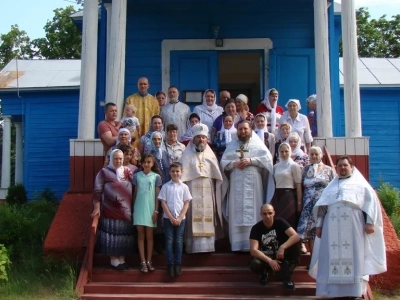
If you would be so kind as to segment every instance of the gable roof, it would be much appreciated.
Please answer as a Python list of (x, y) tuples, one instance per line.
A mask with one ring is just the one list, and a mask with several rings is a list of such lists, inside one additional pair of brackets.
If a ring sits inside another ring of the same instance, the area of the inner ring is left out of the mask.
[(80, 80), (81, 60), (77, 59), (49, 60), (20, 60), (12, 59), (0, 72), (0, 89), (27, 89), (62, 88), (79, 88), (80, 84)]
[[(375, 87), (373, 86), (382, 87), (400, 87), (400, 58), (358, 58), (357, 66), (358, 70), (358, 74), (360, 87)], [(344, 81), (343, 58), (339, 59), (340, 80), (340, 84), (343, 85)]]

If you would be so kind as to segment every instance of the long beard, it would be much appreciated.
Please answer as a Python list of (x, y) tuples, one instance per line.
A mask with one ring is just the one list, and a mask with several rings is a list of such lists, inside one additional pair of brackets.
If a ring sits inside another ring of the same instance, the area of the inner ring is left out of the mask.
[(238, 136), (238, 138), (241, 142), (245, 143), (249, 141), (250, 140), (250, 136)]
[(177, 103), (178, 102), (178, 98), (169, 98), (169, 102), (172, 103)]
[(197, 145), (196, 144), (196, 149), (201, 152), (203, 152), (206, 148), (206, 144), (200, 143)]

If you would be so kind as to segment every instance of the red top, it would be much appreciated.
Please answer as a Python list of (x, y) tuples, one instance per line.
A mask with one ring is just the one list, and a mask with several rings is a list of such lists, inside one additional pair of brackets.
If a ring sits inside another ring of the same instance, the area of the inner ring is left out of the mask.
[(118, 131), (113, 125), (108, 122), (104, 120), (98, 124), (97, 131), (100, 139), (103, 145), (104, 153), (105, 155), (113, 145), (109, 145), (102, 139), (102, 135), (108, 131), (111, 131), (112, 136), (118, 136)]
[[(256, 110), (254, 115), (256, 115), (260, 113), (269, 112), (271, 111), (262, 103), (261, 104), (257, 106)], [(281, 106), (277, 105), (276, 109), (276, 113), (280, 114), (281, 116), (284, 112), (284, 110)]]

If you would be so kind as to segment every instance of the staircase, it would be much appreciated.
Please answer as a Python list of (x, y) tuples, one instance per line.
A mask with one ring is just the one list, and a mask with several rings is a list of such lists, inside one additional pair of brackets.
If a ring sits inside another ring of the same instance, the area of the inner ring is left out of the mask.
[(247, 266), (250, 258), (249, 253), (214, 253), (210, 254), (199, 254), (183, 255), (183, 274), (176, 278), (169, 278), (166, 273), (166, 265), (165, 256), (161, 255), (153, 256), (153, 263), (157, 270), (144, 274), (139, 271), (139, 262), (137, 254), (127, 258), (127, 262), (137, 268), (123, 272), (111, 270), (108, 266), (109, 262), (106, 256), (95, 256), (91, 282), (86, 283), (83, 287), (82, 299), (165, 299), (252, 299), (287, 298), (293, 299), (314, 298), (315, 290), (315, 284), (312, 278), (307, 273), (306, 266), (309, 262), (309, 255), (302, 255), (299, 265), (294, 272), (292, 279), (296, 285), (296, 290), (292, 291), (285, 289), (280, 282), (275, 282), (273, 276), (270, 276), (270, 282), (265, 286), (261, 286), (258, 282), (258, 276), (250, 271)]

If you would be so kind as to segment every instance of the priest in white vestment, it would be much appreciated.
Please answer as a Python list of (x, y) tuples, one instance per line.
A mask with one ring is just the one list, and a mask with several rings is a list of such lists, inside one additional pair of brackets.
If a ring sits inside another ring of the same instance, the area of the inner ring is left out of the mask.
[(175, 124), (178, 128), (178, 141), (181, 142), (187, 130), (188, 126), (188, 121), (190, 113), (190, 109), (188, 105), (179, 101), (179, 92), (177, 88), (171, 85), (168, 90), (168, 98), (169, 102), (161, 107), (161, 115), (163, 119), (164, 123), (164, 129), (170, 124)]
[(383, 233), (383, 225), (381, 207), (375, 192), (359, 171), (353, 165), (351, 158), (347, 156), (341, 156), (337, 162), (338, 176), (326, 187), (314, 208), (314, 214), (316, 222), (316, 237), (309, 273), (317, 282), (316, 295), (327, 297), (349, 297), (360, 298), (366, 291), (366, 284), (370, 275), (386, 272), (386, 257)]
[(266, 203), (270, 202), (273, 196), (275, 188), (274, 182), (272, 177), (273, 167), (273, 163), (271, 154), (261, 139), (253, 132), (249, 121), (244, 120), (238, 123), (237, 133), (237, 137), (228, 144), (220, 162), (224, 178), (223, 191), (223, 195), (227, 195), (225, 211), (229, 226), (229, 238), (232, 251), (249, 251), (250, 247), (249, 242), (249, 237), (252, 226), (262, 220), (259, 211), (261, 206)]
[(215, 252), (215, 240), (223, 237), (222, 222), (222, 203), (221, 199), (222, 177), (217, 158), (207, 143), (208, 133), (208, 127), (200, 122), (192, 127), (193, 138), (184, 151), (180, 160), (183, 170), (181, 180), (188, 185), (192, 196), (192, 200), (186, 215), (185, 246), (186, 253), (211, 252)]

